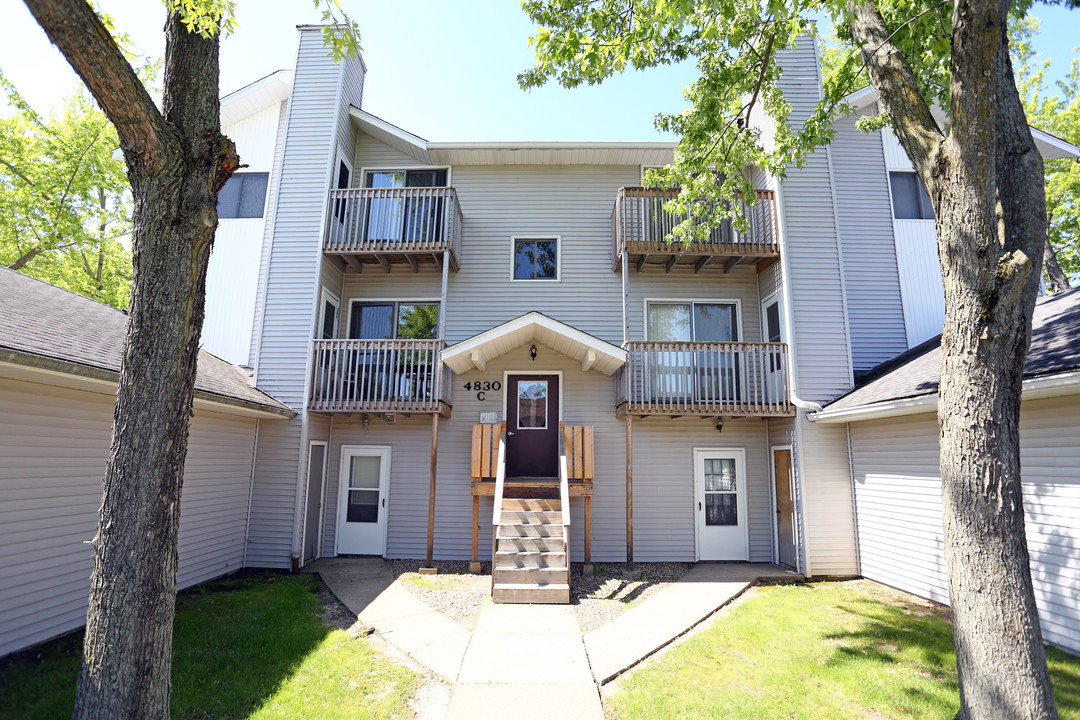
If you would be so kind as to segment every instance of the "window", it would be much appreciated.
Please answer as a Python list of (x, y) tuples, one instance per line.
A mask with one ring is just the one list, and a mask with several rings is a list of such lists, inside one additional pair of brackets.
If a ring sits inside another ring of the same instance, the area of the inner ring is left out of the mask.
[[(647, 338), (653, 344), (641, 360), (652, 400), (700, 402), (739, 400), (743, 396), (741, 363), (738, 353), (723, 345), (711, 346), (703, 343), (729, 343), (739, 341), (739, 321), (738, 304), (731, 302), (649, 302), (647, 308)], [(674, 343), (702, 343), (685, 347)]]
[(512, 238), (513, 257), (512, 280), (530, 280), (543, 281), (559, 279), (559, 237), (548, 237), (546, 238)]
[(258, 218), (263, 217), (268, 181), (268, 173), (239, 173), (232, 176), (218, 194), (218, 203), (217, 210), (219, 219), (242, 218)]
[[(387, 193), (383, 196), (373, 198), (367, 203), (365, 225), (368, 240), (393, 242), (408, 241), (432, 241), (437, 242), (441, 239), (444, 198), (427, 196), (406, 197), (402, 194)], [(366, 171), (364, 178), (364, 187), (375, 189), (437, 187), (447, 187), (448, 169), (442, 168), (411, 170), (390, 170)]]
[(687, 302), (689, 303), (648, 303), (648, 337), (649, 341), (672, 342), (733, 342), (738, 340), (738, 309), (736, 303)]
[(339, 302), (337, 298), (335, 297), (324, 288), (321, 295), (321, 302), (319, 322), (316, 331), (316, 339), (334, 339), (336, 335)]
[(915, 173), (907, 173), (891, 172), (890, 177), (894, 216), (895, 219), (927, 219), (932, 221), (935, 217), (931, 201), (921, 181)]
[(435, 339), (437, 335), (439, 306), (438, 302), (400, 302), (384, 301), (376, 302), (354, 301), (351, 308), (349, 327), (349, 339)]

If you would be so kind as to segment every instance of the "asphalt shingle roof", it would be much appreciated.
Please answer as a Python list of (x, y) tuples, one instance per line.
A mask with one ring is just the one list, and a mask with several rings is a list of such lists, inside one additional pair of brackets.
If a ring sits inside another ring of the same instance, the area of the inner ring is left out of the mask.
[[(1029, 378), (1060, 373), (1080, 368), (1080, 287), (1067, 291), (1043, 297), (1037, 302), (1033, 316), (1033, 335), (1024, 370), (1024, 377)], [(860, 386), (825, 407), (831, 411), (933, 394), (938, 391), (940, 364), (940, 335), (875, 368), (861, 381)]]
[[(9, 350), (119, 373), (127, 316), (122, 311), (12, 270), (0, 267), (0, 350)], [(242, 370), (207, 352), (199, 351), (195, 390), (262, 406), (270, 410), (289, 411), (287, 406), (250, 385)]]

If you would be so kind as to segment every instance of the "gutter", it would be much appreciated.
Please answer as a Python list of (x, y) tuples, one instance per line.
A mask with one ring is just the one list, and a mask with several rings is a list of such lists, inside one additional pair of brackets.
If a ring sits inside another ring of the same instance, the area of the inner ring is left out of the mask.
[[(936, 392), (931, 394), (833, 410), (823, 410), (807, 415), (810, 421), (825, 424), (835, 424), (901, 416), (936, 411), (940, 394)], [(1022, 400), (1034, 400), (1042, 398), (1074, 394), (1080, 394), (1080, 370), (1073, 370), (1062, 373), (1025, 379), (1022, 386)]]
[[(0, 350), (0, 377), (10, 377), (14, 379), (25, 379), (66, 388), (116, 395), (120, 372), (8, 349)], [(284, 405), (277, 406), (195, 389), (193, 403), (194, 408), (222, 412), (228, 414), (270, 419), (289, 418), (295, 416), (296, 412)]]

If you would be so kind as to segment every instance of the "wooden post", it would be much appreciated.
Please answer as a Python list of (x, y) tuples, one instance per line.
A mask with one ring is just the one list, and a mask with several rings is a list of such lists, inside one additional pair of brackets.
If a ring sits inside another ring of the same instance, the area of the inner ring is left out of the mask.
[(593, 573), (594, 568), (591, 562), (591, 495), (586, 494), (584, 497), (585, 522), (584, 553), (584, 563), (583, 572), (588, 575)]
[(432, 413), (432, 440), (430, 466), (430, 481), (427, 538), (426, 566), (420, 569), (421, 574), (437, 574), (437, 569), (433, 563), (434, 525), (435, 519), (436, 484), (438, 441), (438, 435), (439, 413)]
[(480, 573), (480, 564), (478, 560), (478, 540), (479, 518), (479, 495), (473, 494), (472, 541), (472, 549), (470, 567), (470, 573)]
[(627, 544), (626, 560), (628, 565), (632, 565), (633, 561), (633, 504), (632, 481), (632, 415), (627, 412), (626, 419), (626, 518), (627, 528), (626, 532)]

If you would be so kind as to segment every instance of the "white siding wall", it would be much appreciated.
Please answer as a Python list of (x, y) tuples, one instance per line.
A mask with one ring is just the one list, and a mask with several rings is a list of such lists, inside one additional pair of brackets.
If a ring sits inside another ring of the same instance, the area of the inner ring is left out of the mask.
[(934, 220), (894, 220), (897, 259), (901, 291), (904, 299), (904, 312), (908, 343), (912, 347), (941, 334), (944, 321), (944, 292), (939, 260)]
[[(86, 544), (96, 532), (102, 489), (101, 484), (109, 448), (114, 400), (112, 396), (0, 379), (0, 542), (0, 656), (84, 625), (93, 555)], [(183, 588), (239, 569), (243, 565), (245, 529), (256, 421), (199, 411), (192, 422), (182, 495), (178, 583)]]
[[(935, 413), (850, 424), (857, 504), (861, 573), (867, 577), (946, 604), (949, 600), (947, 576), (943, 554), (939, 460), (936, 417)], [(1080, 430), (1080, 410), (1073, 395), (1059, 398), (1024, 402), (1021, 414), (1021, 461), (1023, 470), (1027, 537), (1036, 596), (1045, 640), (1080, 652), (1080, 449), (1075, 442)]]
[[(843, 288), (841, 251), (834, 205), (828, 147), (811, 154), (802, 168), (791, 168), (781, 186), (781, 210), (784, 220), (784, 265), (786, 289), (790, 293), (794, 317), (789, 319), (798, 376), (798, 389), (802, 399), (824, 403), (852, 387), (852, 369)], [(796, 457), (802, 484), (802, 519), (807, 557), (806, 571), (814, 575), (850, 575), (856, 572), (853, 510), (845, 433), (809, 423), (801, 410), (796, 429), (797, 444)], [(800, 37), (797, 48), (777, 54), (784, 70), (780, 85), (794, 109), (788, 121), (797, 126), (806, 119), (820, 98), (821, 86), (814, 42), (808, 37)]]
[(864, 372), (906, 350), (908, 346), (897, 266), (889, 185), (879, 133), (863, 133), (855, 127), (858, 117), (877, 114), (876, 105), (855, 114), (838, 120), (834, 124), (836, 134), (831, 145), (840, 234), (843, 252), (844, 275), (854, 370), (856, 374)]
[[(321, 227), (336, 149), (348, 150), (353, 145), (348, 104), (359, 104), (363, 73), (359, 62), (334, 63), (328, 56), (318, 28), (302, 29), (291, 95), (278, 194), (278, 206), (269, 258), (255, 379), (261, 388), (295, 409), (304, 408), (310, 353), (321, 274), (325, 265), (321, 253)], [(260, 567), (289, 567), (291, 552), (299, 546), (298, 492), (302, 489), (307, 450), (308, 416), (303, 413), (289, 422), (276, 424), (260, 437), (252, 502), (248, 565)]]
[[(206, 289), (206, 314), (201, 339), (203, 349), (234, 364), (247, 365), (249, 360), (260, 268), (260, 259), (268, 217), (272, 206), (267, 202), (264, 217), (220, 219), (209, 264)], [(250, 167), (240, 170), (245, 173), (272, 172), (283, 103), (278, 103), (224, 128), (223, 132), (235, 141), (242, 162)]]

